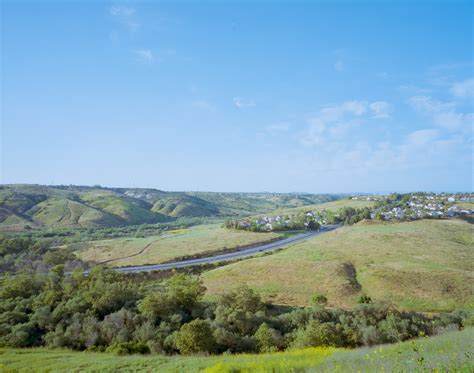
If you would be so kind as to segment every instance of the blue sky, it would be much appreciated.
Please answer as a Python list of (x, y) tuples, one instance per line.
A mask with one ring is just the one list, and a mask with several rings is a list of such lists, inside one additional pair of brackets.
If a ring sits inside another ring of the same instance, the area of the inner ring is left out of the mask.
[(472, 190), (474, 76), (473, 71), (473, 3), (456, 1), (249, 2), (194, 2), (2, 1), (2, 65), (1, 74), (2, 102), (1, 182), (146, 187), (175, 190), (307, 192), (376, 192), (426, 190), (441, 191)]

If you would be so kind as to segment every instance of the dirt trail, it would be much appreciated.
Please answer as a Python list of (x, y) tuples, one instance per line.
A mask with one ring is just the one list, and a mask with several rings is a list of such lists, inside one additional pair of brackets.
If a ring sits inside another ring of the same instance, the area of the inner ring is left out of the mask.
[(159, 238), (147, 244), (139, 251), (133, 254), (121, 257), (110, 259), (103, 261), (97, 263), (100, 264), (104, 264), (119, 260), (126, 259), (141, 255), (142, 254), (152, 245), (157, 242), (167, 238), (170, 237), (175, 237), (179, 235), (186, 234), (184, 233), (180, 233), (172, 235), (164, 233), (164, 234), (159, 236)]

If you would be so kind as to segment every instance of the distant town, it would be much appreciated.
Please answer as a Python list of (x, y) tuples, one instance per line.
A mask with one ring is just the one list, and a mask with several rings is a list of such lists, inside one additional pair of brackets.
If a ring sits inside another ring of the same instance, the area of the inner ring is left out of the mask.
[(228, 228), (255, 231), (278, 231), (304, 229), (319, 229), (322, 225), (335, 224), (353, 224), (363, 219), (387, 221), (406, 221), (424, 219), (436, 219), (473, 216), (474, 212), (474, 193), (458, 193), (454, 194), (442, 193), (429, 194), (425, 193), (410, 193), (408, 194), (392, 194), (381, 196), (374, 196), (356, 195), (348, 198), (360, 206), (356, 207), (348, 207), (329, 209), (292, 209), (295, 211), (272, 216), (262, 216), (226, 221), (224, 225)]

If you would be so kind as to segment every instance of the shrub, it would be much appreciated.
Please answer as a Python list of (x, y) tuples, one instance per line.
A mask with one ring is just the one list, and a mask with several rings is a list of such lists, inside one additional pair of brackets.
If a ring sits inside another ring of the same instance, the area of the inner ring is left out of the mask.
[(117, 355), (140, 354), (150, 354), (150, 349), (146, 342), (138, 341), (140, 342), (133, 341), (130, 342), (126, 342), (116, 343), (110, 346), (106, 349), (106, 353), (107, 352), (113, 353)]
[(330, 346), (337, 346), (341, 344), (340, 339), (335, 327), (332, 323), (321, 323), (316, 320), (310, 320), (306, 328), (298, 330), (296, 338), (293, 344), (294, 347), (303, 348), (307, 347)]
[(372, 301), (371, 297), (368, 296), (364, 294), (359, 297), (358, 302), (360, 304), (368, 304), (372, 302)]
[(310, 300), (310, 304), (314, 306), (324, 306), (327, 304), (328, 300), (324, 295), (320, 294), (316, 294), (312, 296)]
[(210, 353), (215, 350), (215, 341), (209, 324), (206, 320), (196, 319), (188, 323), (183, 325), (176, 336), (175, 343), (178, 350), (183, 354), (187, 354), (207, 352)]
[(274, 352), (278, 350), (279, 338), (277, 331), (269, 327), (266, 323), (262, 323), (256, 332), (254, 336), (255, 336), (256, 342), (260, 352), (264, 352), (265, 353), (270, 352)]

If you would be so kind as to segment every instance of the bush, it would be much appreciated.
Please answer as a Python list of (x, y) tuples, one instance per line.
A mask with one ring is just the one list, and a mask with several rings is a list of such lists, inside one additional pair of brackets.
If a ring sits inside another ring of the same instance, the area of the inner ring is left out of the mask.
[(309, 347), (317, 347), (322, 346), (326, 347), (333, 346), (339, 346), (341, 343), (339, 336), (334, 325), (330, 323), (321, 323), (316, 320), (310, 320), (306, 328), (298, 330), (296, 338), (293, 344), (294, 347), (302, 348)]
[(196, 319), (188, 323), (183, 325), (176, 336), (175, 343), (176, 347), (182, 354), (203, 353), (212, 353), (215, 349), (215, 341), (209, 324), (206, 320)]
[(279, 341), (280, 337), (277, 331), (269, 327), (266, 323), (262, 323), (256, 332), (255, 335), (256, 342), (260, 352), (266, 353), (270, 352), (274, 352), (278, 350)]
[(107, 352), (113, 353), (117, 355), (142, 354), (150, 354), (150, 349), (147, 343), (141, 341), (137, 342), (133, 341), (131, 342), (126, 342), (116, 343), (110, 346), (106, 349), (106, 353)]
[(328, 300), (324, 295), (320, 294), (316, 294), (312, 296), (310, 300), (310, 304), (314, 306), (324, 306), (327, 304)]
[(371, 297), (368, 296), (364, 294), (359, 297), (358, 302), (360, 304), (368, 304), (372, 302), (372, 301)]

